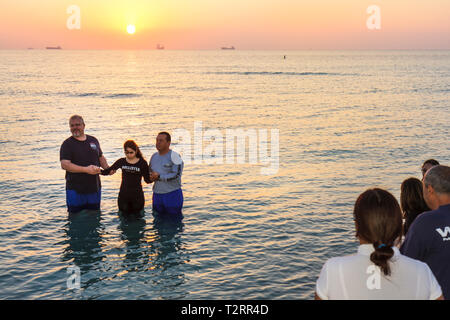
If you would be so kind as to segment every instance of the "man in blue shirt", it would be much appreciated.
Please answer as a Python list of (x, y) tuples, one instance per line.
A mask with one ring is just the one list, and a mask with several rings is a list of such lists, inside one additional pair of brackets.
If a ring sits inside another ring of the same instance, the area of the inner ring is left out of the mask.
[(402, 254), (427, 263), (441, 286), (445, 299), (450, 299), (450, 167), (441, 165), (437, 165), (428, 170), (425, 175), (423, 182), (423, 188), (424, 198), (427, 204), (432, 210), (419, 215), (411, 225), (401, 249)]
[(149, 161), (150, 175), (151, 180), (154, 181), (153, 188), (153, 210), (162, 217), (170, 217), (179, 219), (183, 218), (182, 212), (183, 200), (183, 195), (181, 187), (181, 177), (184, 164), (179, 154), (170, 149), (171, 137), (169, 133), (165, 132), (160, 132), (156, 139), (156, 147), (158, 152), (154, 153)]

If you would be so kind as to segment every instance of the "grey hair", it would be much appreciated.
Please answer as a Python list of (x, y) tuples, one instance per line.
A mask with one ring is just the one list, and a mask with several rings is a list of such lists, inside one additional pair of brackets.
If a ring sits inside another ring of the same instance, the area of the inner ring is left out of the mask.
[(78, 115), (72, 115), (69, 120), (69, 124), (72, 120), (81, 120), (81, 121), (83, 125), (85, 124), (83, 119), (82, 116)]
[(428, 170), (425, 176), (424, 181), (425, 186), (431, 185), (436, 192), (440, 194), (450, 194), (450, 167), (442, 165), (434, 166)]

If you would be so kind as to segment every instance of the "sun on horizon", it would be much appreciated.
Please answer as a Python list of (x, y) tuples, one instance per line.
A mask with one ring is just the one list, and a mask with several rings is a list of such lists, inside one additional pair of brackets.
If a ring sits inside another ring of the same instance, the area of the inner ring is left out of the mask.
[(134, 34), (136, 31), (136, 29), (134, 25), (128, 25), (127, 28), (127, 32), (130, 34)]

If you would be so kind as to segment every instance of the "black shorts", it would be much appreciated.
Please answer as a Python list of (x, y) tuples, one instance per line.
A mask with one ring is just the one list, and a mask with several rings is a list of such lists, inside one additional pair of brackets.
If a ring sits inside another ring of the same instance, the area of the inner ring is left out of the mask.
[(120, 192), (118, 198), (118, 204), (119, 210), (123, 213), (129, 214), (130, 213), (140, 213), (144, 207), (145, 203), (145, 199), (143, 191), (141, 190), (142, 191), (130, 192)]

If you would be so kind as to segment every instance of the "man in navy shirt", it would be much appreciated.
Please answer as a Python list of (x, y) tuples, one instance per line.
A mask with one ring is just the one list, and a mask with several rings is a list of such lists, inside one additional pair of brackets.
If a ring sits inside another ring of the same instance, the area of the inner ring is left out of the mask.
[(432, 210), (424, 213), (418, 216), (410, 227), (405, 240), (401, 248), (401, 252), (405, 255), (410, 257), (427, 263), (441, 286), (445, 299), (450, 299), (450, 167), (441, 165), (437, 165), (428, 170), (425, 175), (423, 182), (423, 188), (424, 198), (427, 204)]
[(66, 139), (61, 146), (60, 151), (60, 160), (62, 169), (66, 170), (66, 200), (69, 213), (74, 213), (85, 209), (100, 210), (101, 186), (99, 175), (100, 171), (100, 166), (105, 169), (109, 167), (103, 154), (98, 141), (95, 137), (85, 134), (84, 131), (85, 126), (83, 118), (78, 115), (74, 115), (69, 119), (69, 124), (72, 136)]

